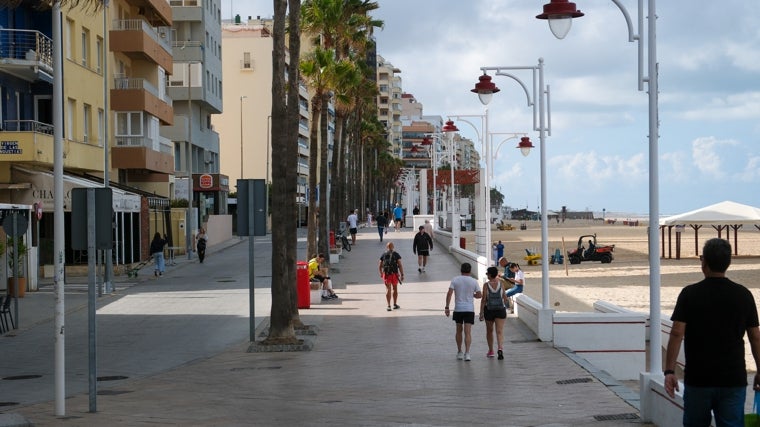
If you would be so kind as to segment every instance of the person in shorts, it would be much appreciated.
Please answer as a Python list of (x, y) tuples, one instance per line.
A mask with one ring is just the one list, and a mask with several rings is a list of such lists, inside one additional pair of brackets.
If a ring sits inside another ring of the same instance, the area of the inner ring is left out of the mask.
[[(379, 263), (379, 273), (386, 287), (386, 291), (387, 311), (391, 311), (394, 309), (401, 309), (397, 303), (398, 299), (398, 285), (403, 281), (404, 277), (403, 267), (400, 254), (395, 251), (393, 242), (386, 243), (386, 250), (380, 258)], [(391, 298), (393, 301), (393, 306), (391, 306)]]
[(479, 320), (486, 322), (486, 336), (489, 350), (486, 356), (492, 359), (495, 355), (493, 349), (493, 337), (495, 328), (496, 339), (498, 347), (498, 360), (503, 360), (503, 331), (507, 316), (506, 308), (507, 306), (507, 296), (500, 282), (498, 270), (496, 267), (488, 267), (486, 272), (488, 280), (483, 286)]
[(356, 244), (356, 236), (358, 229), (358, 209), (350, 213), (347, 220), (352, 241), (351, 244), (354, 245)]
[[(455, 302), (452, 318), (456, 324), (456, 328), (455, 339), (457, 347), (457, 360), (471, 361), (470, 349), (472, 338), (471, 330), (474, 323), (474, 298), (480, 299), (482, 295), (478, 282), (470, 275), (472, 267), (469, 263), (463, 263), (460, 268), (461, 275), (454, 277), (451, 281), (446, 297), (446, 302), (444, 310), (447, 317), (450, 315), (450, 302), (453, 294)], [(465, 351), (462, 353), (463, 334), (464, 338)]]
[(433, 247), (433, 242), (431, 237), (426, 233), (423, 225), (419, 225), (419, 232), (415, 236), (413, 242), (413, 253), (418, 256), (418, 272), (425, 272), (428, 257)]
[(327, 273), (327, 270), (321, 267), (325, 259), (325, 255), (321, 253), (308, 261), (308, 271), (310, 282), (316, 282), (321, 284), (322, 294), (322, 300), (328, 300), (338, 298), (337, 294), (332, 289), (330, 278)]

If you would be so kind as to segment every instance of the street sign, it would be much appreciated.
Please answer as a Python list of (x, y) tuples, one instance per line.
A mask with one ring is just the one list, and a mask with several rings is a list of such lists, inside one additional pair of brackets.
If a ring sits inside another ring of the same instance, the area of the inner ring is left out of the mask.
[(11, 214), (6, 216), (3, 220), (2, 225), (4, 232), (10, 237), (19, 237), (25, 234), (27, 230), (28, 225), (28, 221), (26, 217), (18, 210), (14, 210)]

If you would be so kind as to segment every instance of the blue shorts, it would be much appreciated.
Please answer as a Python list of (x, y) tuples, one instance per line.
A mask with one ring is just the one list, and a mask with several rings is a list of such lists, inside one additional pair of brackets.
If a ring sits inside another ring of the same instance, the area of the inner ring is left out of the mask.
[(474, 324), (474, 312), (459, 312), (455, 311), (452, 315), (452, 319), (457, 323), (461, 323), (462, 324), (466, 323), (470, 324)]

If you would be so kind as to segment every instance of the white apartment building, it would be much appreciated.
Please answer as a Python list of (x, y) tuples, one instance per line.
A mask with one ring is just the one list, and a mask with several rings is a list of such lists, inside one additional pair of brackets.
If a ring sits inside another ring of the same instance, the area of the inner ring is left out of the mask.
[(379, 93), (377, 100), (378, 108), (378, 120), (386, 127), (388, 142), (391, 144), (390, 149), (396, 156), (401, 157), (403, 145), (402, 136), (402, 122), (401, 118), (402, 114), (402, 80), (400, 76), (401, 70), (395, 67), (381, 56), (377, 54), (377, 82)]

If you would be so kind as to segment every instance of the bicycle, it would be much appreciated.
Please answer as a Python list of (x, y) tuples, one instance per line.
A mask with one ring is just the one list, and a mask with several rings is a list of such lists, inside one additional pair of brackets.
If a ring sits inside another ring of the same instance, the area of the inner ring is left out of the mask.
[(346, 235), (345, 232), (347, 231), (343, 230), (338, 232), (342, 248), (350, 252), (351, 250), (351, 245), (349, 240)]

